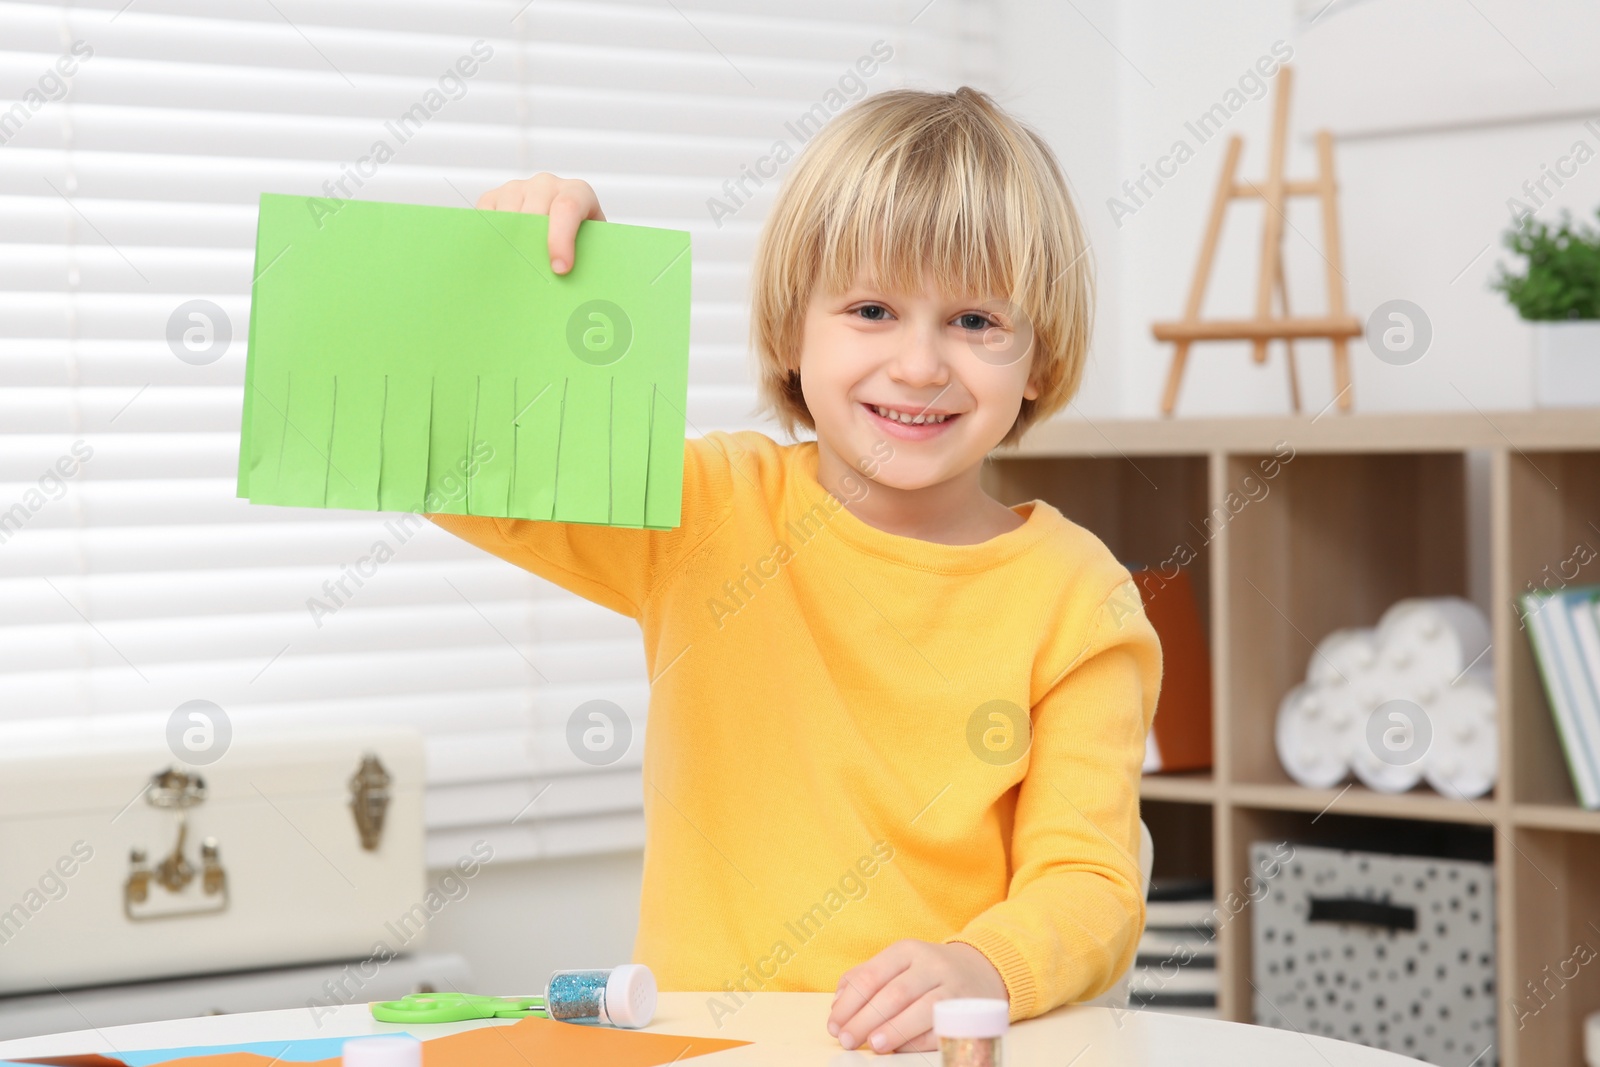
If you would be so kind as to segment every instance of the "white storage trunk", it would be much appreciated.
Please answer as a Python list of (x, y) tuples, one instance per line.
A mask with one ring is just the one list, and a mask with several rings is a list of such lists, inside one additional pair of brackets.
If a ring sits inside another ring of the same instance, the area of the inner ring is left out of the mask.
[[(418, 948), (427, 922), (415, 910), (424, 893), (422, 806), (423, 760), (421, 737), (413, 730), (245, 729), (238, 723), (221, 759), (197, 768), (176, 761), (162, 722), (152, 727), (90, 724), (7, 728), (0, 736), (0, 994), (368, 956), (381, 941), (394, 953)], [(355, 808), (382, 815), (381, 831), (363, 838)], [(152, 778), (171, 770), (159, 788)]]
[[(1496, 1062), (1495, 890), (1492, 864), (1341, 850), (1296, 845), (1293, 856), (1269, 883), (1269, 892), (1251, 908), (1256, 1023), (1380, 1047), (1446, 1067), (1488, 1067)], [(1278, 843), (1254, 843), (1251, 862), (1261, 871), (1278, 864)]]

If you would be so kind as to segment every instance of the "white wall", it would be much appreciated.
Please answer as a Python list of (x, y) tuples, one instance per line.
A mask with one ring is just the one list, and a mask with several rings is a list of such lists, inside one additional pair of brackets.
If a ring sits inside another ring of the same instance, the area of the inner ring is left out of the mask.
[(1122, 307), (1128, 248), (1103, 207), (1105, 192), (1122, 180), (1118, 151), (1126, 97), (1121, 84), (1125, 72), (1116, 51), (1091, 29), (1087, 18), (1115, 37), (1116, 18), (1112, 3), (1094, 0), (1066, 4), (1009, 0), (1002, 5), (997, 79), (986, 87), (1001, 105), (1037, 129), (1054, 148), (1072, 189), (1089, 234), (1097, 281), (1096, 329), (1084, 378), (1075, 406), (1090, 415), (1120, 412), (1124, 387)]
[(539, 993), (553, 970), (577, 967), (607, 967), (630, 960), (636, 931), (642, 871), (642, 852), (628, 852), (488, 865), (470, 882), (468, 895), (440, 912), (430, 924), (425, 951), (461, 953), (473, 967), (474, 991), (499, 994)]
[[(1487, 281), (1504, 254), (1498, 241), (1510, 220), (1505, 201), (1582, 139), (1600, 149), (1600, 135), (1582, 126), (1582, 114), (1600, 115), (1587, 59), (1595, 40), (1589, 10), (1571, 1), (1519, 8), (1506, 0), (1467, 7), (1430, 0), (1341, 0), (1308, 28), (1290, 0), (1248, 0), (1223, 6), (1163, 0), (1080, 0), (1069, 6), (1011, 0), (1003, 42), (1001, 99), (1039, 127), (1055, 144), (1088, 216), (1103, 290), (1094, 368), (1079, 406), (1089, 416), (1153, 416), (1157, 411), (1171, 349), (1150, 339), (1151, 321), (1178, 317), (1186, 296), (1229, 132), (1245, 137), (1240, 178), (1262, 179), (1273, 98), (1247, 101), (1220, 136), (1201, 144), (1183, 126), (1215, 102), (1278, 40), (1295, 50), (1290, 177), (1313, 176), (1312, 121), (1334, 128), (1348, 307), (1362, 319), (1381, 302), (1400, 297), (1419, 304), (1434, 323), (1434, 345), (1420, 361), (1401, 368), (1381, 363), (1358, 339), (1352, 349), (1356, 411), (1529, 407), (1529, 332)], [(1254, 364), (1244, 343), (1196, 346), (1180, 396), (1180, 416), (1288, 411), (1286, 375), (1280, 346), (1264, 367)], [(1240, 201), (1231, 206), (1204, 310), (1211, 317), (1253, 314), (1262, 207)], [(1326, 307), (1319, 213), (1314, 200), (1291, 204), (1284, 246), (1293, 308), (1313, 313)], [(1181, 136), (1197, 147), (1196, 155), (1118, 227), (1106, 203)], [(1334, 395), (1326, 341), (1297, 345), (1303, 403), (1316, 412)], [(1563, 205), (1591, 220), (1600, 195), (1600, 162), (1590, 162), (1537, 212), (1552, 221)], [(1385, 133), (1384, 101), (1411, 129)]]

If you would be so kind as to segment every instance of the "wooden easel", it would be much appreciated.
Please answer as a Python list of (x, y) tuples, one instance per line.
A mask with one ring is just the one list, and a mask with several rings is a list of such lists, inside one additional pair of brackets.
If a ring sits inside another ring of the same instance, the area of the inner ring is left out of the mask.
[[(1269, 340), (1285, 341), (1292, 410), (1301, 411), (1293, 347), (1295, 338), (1328, 338), (1332, 344), (1336, 397), (1340, 410), (1348, 412), (1352, 403), (1347, 341), (1364, 333), (1361, 321), (1346, 312), (1338, 228), (1331, 132), (1323, 129), (1315, 134), (1320, 172), (1315, 180), (1289, 181), (1284, 176), (1291, 71), (1286, 65), (1278, 71), (1268, 174), (1264, 187), (1234, 180), (1244, 140), (1236, 133), (1230, 140), (1182, 320), (1153, 323), (1154, 338), (1176, 344), (1161, 405), (1163, 417), (1172, 415), (1191, 344), (1198, 341), (1252, 340), (1255, 363), (1265, 363)], [(1200, 313), (1226, 208), (1233, 199), (1254, 197), (1266, 202), (1255, 318), (1236, 320), (1201, 320)], [(1320, 197), (1327, 277), (1328, 309), (1324, 317), (1291, 317), (1282, 254), (1286, 200), (1294, 196)], [(1277, 291), (1283, 314), (1272, 315), (1273, 291)]]

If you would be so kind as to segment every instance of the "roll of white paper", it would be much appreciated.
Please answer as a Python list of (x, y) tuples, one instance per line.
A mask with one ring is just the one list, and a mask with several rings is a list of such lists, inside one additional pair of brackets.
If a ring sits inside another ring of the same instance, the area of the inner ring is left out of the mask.
[(1587, 1016), (1585, 1023), (1585, 1056), (1588, 1067), (1600, 1067), (1600, 1011)]
[(1376, 662), (1378, 654), (1378, 640), (1375, 628), (1354, 628), (1333, 631), (1318, 642), (1309, 660), (1306, 679), (1312, 685), (1327, 685), (1349, 683), (1369, 671)]
[(1482, 677), (1469, 674), (1456, 685), (1445, 689), (1432, 709), (1433, 723), (1432, 743), (1424, 762), (1424, 774), (1430, 786), (1442, 795), (1453, 798), (1475, 798), (1488, 793), (1497, 781), (1499, 752), (1495, 694), (1492, 683), (1485, 685)]
[(1312, 788), (1327, 788), (1342, 782), (1350, 770), (1349, 755), (1357, 719), (1350, 706), (1350, 696), (1340, 688), (1303, 684), (1291, 690), (1280, 703), (1275, 730), (1276, 750), (1285, 772), (1297, 783)]
[(1385, 793), (1401, 793), (1415, 787), (1422, 779), (1425, 757), (1432, 745), (1433, 727), (1432, 704), (1438, 699), (1439, 687), (1422, 681), (1414, 672), (1376, 670), (1351, 687), (1355, 695), (1353, 706), (1357, 721), (1350, 765), (1358, 780), (1370, 788)]
[(1358, 780), (1373, 790), (1386, 793), (1403, 793), (1415, 787), (1422, 780), (1424, 761), (1421, 757), (1409, 763), (1392, 763), (1380, 757), (1373, 748), (1363, 744), (1358, 747), (1351, 760), (1352, 769)]
[(1473, 603), (1460, 597), (1403, 598), (1384, 613), (1376, 629), (1379, 661), (1391, 670), (1417, 672), (1426, 677), (1449, 683), (1468, 667), (1482, 661), (1490, 642), (1490, 625), (1487, 616)]
[(1386, 665), (1380, 660), (1376, 665), (1354, 676), (1348, 688), (1353, 695), (1357, 711), (1363, 718), (1363, 728), (1366, 716), (1386, 702), (1394, 700), (1404, 700), (1425, 705), (1435, 701), (1442, 690), (1448, 686), (1448, 679), (1438, 679), (1415, 667), (1402, 669)]

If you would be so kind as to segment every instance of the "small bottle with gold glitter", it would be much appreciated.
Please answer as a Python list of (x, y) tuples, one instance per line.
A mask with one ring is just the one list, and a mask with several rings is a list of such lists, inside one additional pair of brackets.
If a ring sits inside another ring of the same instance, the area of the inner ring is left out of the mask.
[(934, 1006), (934, 1031), (939, 1040), (943, 1067), (1002, 1067), (1002, 1042), (1009, 1025), (1009, 1004), (1004, 999), (956, 998), (936, 1002)]

